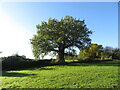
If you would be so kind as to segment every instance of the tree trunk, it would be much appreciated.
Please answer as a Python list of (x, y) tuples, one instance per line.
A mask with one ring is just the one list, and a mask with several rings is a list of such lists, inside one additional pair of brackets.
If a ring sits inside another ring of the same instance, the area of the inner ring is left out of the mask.
[(65, 63), (64, 54), (64, 49), (60, 49), (58, 53), (58, 63), (62, 64)]

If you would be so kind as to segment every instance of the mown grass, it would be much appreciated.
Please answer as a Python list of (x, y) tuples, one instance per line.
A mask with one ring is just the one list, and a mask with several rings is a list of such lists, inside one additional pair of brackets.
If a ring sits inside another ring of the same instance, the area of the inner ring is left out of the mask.
[(119, 60), (116, 60), (112, 61), (108, 61), (93, 63), (72, 63), (65, 65), (61, 65), (47, 66), (43, 67), (31, 68), (24, 70), (5, 71), (3, 71), (3, 75), (0, 79), (2, 79), (2, 87), (0, 88), (117, 88), (118, 86), (118, 71), (119, 63), (117, 62), (120, 62)]

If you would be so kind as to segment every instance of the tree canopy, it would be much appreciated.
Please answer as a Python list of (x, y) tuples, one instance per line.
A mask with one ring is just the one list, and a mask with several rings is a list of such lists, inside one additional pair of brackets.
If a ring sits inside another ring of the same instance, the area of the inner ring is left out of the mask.
[(44, 56), (51, 52), (52, 51), (53, 53), (57, 53), (58, 55), (58, 62), (65, 62), (64, 58), (64, 54), (68, 52), (65, 52), (65, 49), (74, 50), (75, 50), (75, 46), (76, 47), (80, 49), (91, 43), (91, 39), (89, 37), (92, 33), (93, 32), (89, 30), (86, 25), (84, 20), (76, 19), (70, 16), (66, 16), (60, 20), (49, 18), (47, 22), (43, 21), (42, 23), (41, 21), (41, 24), (36, 25), (37, 30), (38, 30), (36, 35), (34, 35), (34, 36), (31, 40), (32, 47), (33, 49), (33, 53), (36, 58), (38, 58), (40, 56)]

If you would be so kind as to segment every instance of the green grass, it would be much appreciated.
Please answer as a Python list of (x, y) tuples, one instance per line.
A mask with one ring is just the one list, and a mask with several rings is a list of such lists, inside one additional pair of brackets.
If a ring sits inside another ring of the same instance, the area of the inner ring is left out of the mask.
[(0, 79), (2, 79), (2, 88), (114, 88), (118, 87), (118, 62), (120, 62), (119, 60), (114, 60), (116, 61), (107, 61), (96, 63), (71, 63), (67, 65), (61, 65), (49, 66), (34, 68), (30, 68), (25, 70), (3, 71), (3, 75)]

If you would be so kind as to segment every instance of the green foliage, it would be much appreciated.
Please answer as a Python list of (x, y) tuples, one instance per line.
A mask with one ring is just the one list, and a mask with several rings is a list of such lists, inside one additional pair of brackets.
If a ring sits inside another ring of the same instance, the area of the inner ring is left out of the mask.
[(69, 50), (66, 54), (65, 52), (64, 58), (65, 56), (65, 60), (73, 60), (77, 59), (77, 54), (75, 50)]
[(102, 45), (92, 44), (88, 46), (81, 50), (78, 56), (79, 59), (82, 60), (93, 60), (98, 58), (99, 60), (101, 57), (101, 60), (108, 59), (120, 59), (120, 49), (116, 48), (113, 48), (108, 46), (104, 48), (103, 49)]
[(12, 56), (4, 57), (0, 58), (0, 59), (2, 62), (2, 69), (5, 70), (12, 70), (23, 69), (32, 67), (39, 66), (51, 65), (52, 64), (52, 60), (46, 60), (48, 59), (40, 60), (36, 61), (31, 59), (26, 59), (26, 57), (24, 55), (20, 56), (17, 54), (16, 54)]
[(58, 65), (42, 67), (25, 69), (26, 70), (17, 70), (7, 71), (3, 71), (2, 77), (0, 77), (1, 80), (2, 78), (2, 88), (13, 88), (17, 89), (18, 88), (22, 90), (24, 88), (45, 88), (66, 88), (64, 89), (71, 88), (78, 88), (78, 90), (81, 88), (102, 88), (110, 88), (114, 88), (118, 87), (119, 78), (117, 77), (119, 76), (118, 71), (119, 66), (118, 65), (120, 61), (119, 60), (115, 60), (113, 61), (105, 61), (97, 63), (72, 63), (68, 65)]
[(120, 61), (120, 49), (118, 48), (116, 48), (112, 50), (112, 58), (115, 59), (119, 59)]
[(110, 47), (106, 46), (108, 47), (103, 48), (101, 54), (101, 58), (102, 60), (107, 59), (108, 59), (112, 56), (112, 52), (113, 48), (111, 47)]
[(103, 48), (101, 55), (101, 58), (104, 59), (119, 59), (120, 61), (120, 49), (118, 48), (114, 48), (110, 47), (106, 46), (108, 47)]
[(31, 41), (32, 46), (33, 50), (33, 53), (36, 58), (39, 58), (41, 56), (43, 57), (52, 51), (54, 54), (58, 54), (58, 57), (59, 61), (64, 61), (64, 57), (65, 49), (71, 49), (76, 50), (73, 48), (72, 47), (76, 47), (80, 49), (87, 45), (88, 44), (90, 44), (91, 40), (89, 37), (92, 33), (92, 31), (88, 30), (88, 29), (85, 24), (85, 22), (84, 20), (82, 21), (78, 19), (79, 20), (72, 18), (74, 17), (69, 16), (65, 16), (65, 17), (60, 20), (60, 21), (56, 19), (52, 19), (50, 18), (47, 22), (43, 22), (40, 24), (39, 24), (36, 26), (37, 30), (38, 30), (36, 36), (35, 34)]
[(81, 50), (78, 56), (79, 59), (82, 60), (94, 60), (96, 58), (100, 58), (101, 53), (102, 49), (102, 45), (94, 44), (92, 44), (88, 46)]
[(17, 54), (14, 55), (6, 57), (2, 57), (1, 60), (7, 62), (12, 62), (25, 61), (27, 60), (25, 56), (24, 55), (20, 56)]
[(77, 56), (71, 56), (65, 55), (65, 60), (76, 60), (77, 58)]
[(3, 71), (5, 69), (10, 69), (8, 70), (13, 69), (24, 68), (25, 67), (27, 63), (25, 63), (29, 61), (29, 59), (25, 59), (27, 58), (23, 55), (24, 56), (20, 56), (17, 54), (14, 55), (6, 57), (2, 57), (1, 59), (2, 63), (2, 67)]

